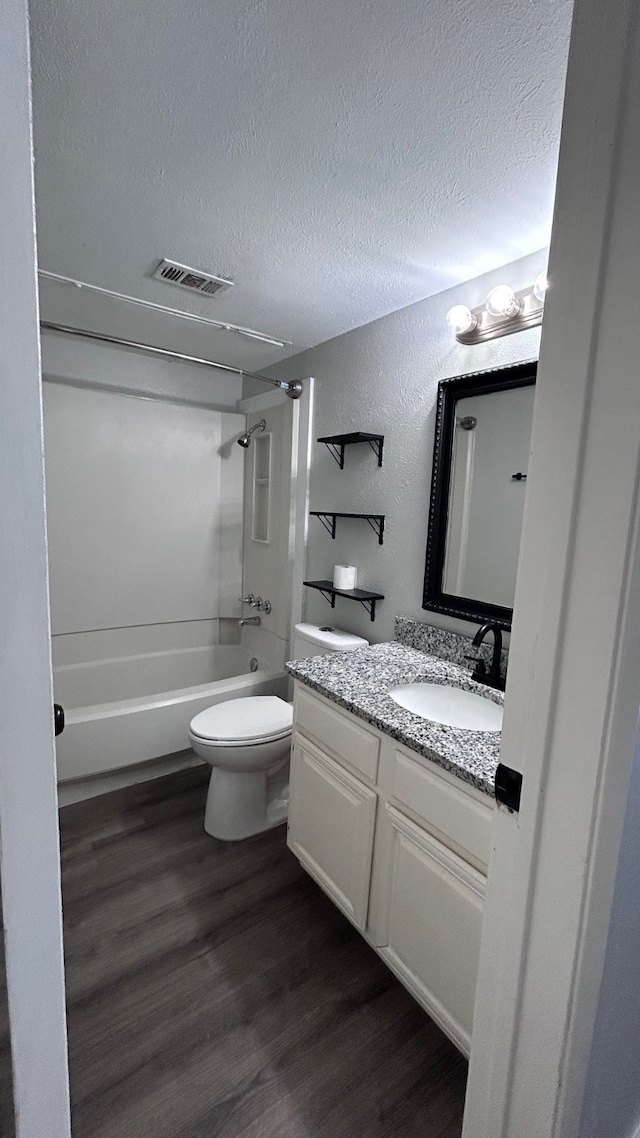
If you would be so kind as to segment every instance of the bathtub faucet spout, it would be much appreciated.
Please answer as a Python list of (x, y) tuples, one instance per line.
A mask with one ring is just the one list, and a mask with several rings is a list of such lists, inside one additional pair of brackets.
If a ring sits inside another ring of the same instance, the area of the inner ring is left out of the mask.
[(261, 618), (257, 616), (246, 618), (241, 618), (238, 620), (238, 624), (240, 627), (247, 626), (260, 626), (261, 622)]

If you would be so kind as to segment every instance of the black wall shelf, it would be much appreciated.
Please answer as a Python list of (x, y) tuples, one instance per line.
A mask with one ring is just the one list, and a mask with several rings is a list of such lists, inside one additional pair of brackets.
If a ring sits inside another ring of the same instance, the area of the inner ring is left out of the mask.
[(378, 458), (378, 467), (382, 466), (384, 435), (361, 432), (352, 432), (333, 436), (319, 437), (318, 442), (325, 444), (339, 465), (340, 469), (344, 469), (344, 462), (345, 446), (355, 444), (368, 443)]
[(379, 544), (383, 544), (385, 520), (385, 515), (368, 513), (349, 513), (330, 511), (310, 511), (311, 516), (315, 516), (319, 518), (324, 527), (330, 534), (333, 540), (336, 535), (336, 518), (359, 519), (366, 520), (377, 536)]
[(384, 599), (385, 595), (360, 589), (346, 590), (336, 589), (330, 580), (322, 580), (318, 581), (303, 581), (304, 586), (319, 590), (330, 603), (334, 609), (336, 596), (357, 601), (363, 605), (370, 616), (371, 621), (375, 621), (375, 610), (376, 602)]

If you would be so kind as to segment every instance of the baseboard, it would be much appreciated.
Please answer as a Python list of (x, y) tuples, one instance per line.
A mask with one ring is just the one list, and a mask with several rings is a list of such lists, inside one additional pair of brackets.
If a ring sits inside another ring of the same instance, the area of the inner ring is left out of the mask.
[(134, 765), (104, 774), (88, 778), (72, 780), (58, 785), (58, 806), (62, 807), (157, 778), (175, 771), (202, 764), (202, 760), (190, 749), (139, 764)]

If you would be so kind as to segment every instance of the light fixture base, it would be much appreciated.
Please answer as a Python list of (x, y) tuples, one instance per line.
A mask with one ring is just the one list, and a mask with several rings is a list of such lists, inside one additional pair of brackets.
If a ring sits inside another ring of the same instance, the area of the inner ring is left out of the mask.
[(530, 287), (516, 292), (516, 298), (520, 303), (520, 312), (509, 317), (491, 315), (484, 305), (471, 310), (477, 321), (476, 326), (467, 332), (455, 334), (459, 344), (474, 345), (541, 325), (544, 309), (544, 302), (539, 301)]

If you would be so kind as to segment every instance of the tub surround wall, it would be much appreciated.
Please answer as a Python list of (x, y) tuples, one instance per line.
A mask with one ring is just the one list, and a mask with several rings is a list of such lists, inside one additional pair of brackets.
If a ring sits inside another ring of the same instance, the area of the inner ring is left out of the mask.
[[(242, 558), (242, 456), (233, 441), (244, 424), (244, 416), (197, 407), (142, 400), (99, 390), (44, 383), (45, 439), (54, 669), (65, 669), (110, 660), (135, 662), (136, 657), (165, 656), (170, 671), (173, 655), (206, 653), (222, 641), (237, 639)], [(154, 690), (168, 690), (165, 683)]]
[[(363, 522), (343, 522), (333, 542), (316, 517), (309, 520), (307, 579), (332, 578), (334, 563), (357, 564), (359, 587), (384, 593), (385, 599), (377, 608), (373, 624), (361, 606), (339, 598), (333, 611), (320, 594), (307, 590), (305, 620), (320, 624), (331, 623), (375, 641), (389, 641), (393, 638), (394, 615), (399, 611), (423, 621), (422, 599), (437, 390), (440, 379), (538, 357), (539, 329), (532, 329), (473, 347), (458, 344), (445, 321), (446, 311), (455, 304), (480, 305), (493, 285), (507, 281), (516, 289), (530, 284), (547, 263), (545, 250), (473, 279), (290, 358), (270, 370), (269, 375), (287, 380), (311, 374), (316, 380), (314, 437), (356, 430), (385, 433), (383, 468), (379, 468), (368, 446), (349, 446), (342, 472), (325, 447), (313, 443), (310, 496), (312, 509), (386, 513), (384, 544), (381, 548)], [(473, 635), (474, 625), (435, 613), (428, 619), (437, 627)], [(246, 381), (245, 395), (258, 390)]]
[(66, 665), (58, 665), (55, 670), (56, 697), (68, 711), (144, 697), (150, 697), (200, 685), (214, 679), (225, 679), (249, 671), (249, 659), (241, 645), (213, 646), (203, 647), (199, 645), (177, 651), (141, 652), (127, 656), (105, 658)]
[(284, 667), (285, 661), (291, 653), (290, 642), (293, 611), (298, 603), (294, 581), (298, 541), (304, 549), (304, 525), (306, 517), (300, 520), (298, 498), (304, 491), (304, 477), (299, 468), (299, 452), (307, 452), (308, 412), (309, 393), (306, 389), (300, 401), (293, 401), (275, 391), (243, 402), (249, 429), (265, 419), (265, 435), (270, 435), (269, 510), (268, 541), (256, 540), (253, 522), (254, 480), (255, 466), (262, 432), (253, 436), (255, 442), (244, 452), (245, 478), (245, 501), (243, 595), (252, 594), (270, 602), (272, 607), (269, 613), (244, 607), (244, 616), (260, 615), (260, 627), (247, 626), (242, 629), (241, 643), (261, 664), (267, 659), (270, 667)]
[[(50, 382), (104, 390), (221, 410), (235, 411), (242, 392), (242, 378), (230, 373), (157, 356), (100, 342), (43, 330), (41, 340), (43, 377)], [(139, 322), (144, 322), (144, 313), (139, 309), (133, 309), (137, 332), (132, 334), (131, 339), (145, 339)], [(43, 318), (56, 319), (56, 314), (43, 309)], [(73, 290), (75, 302), (87, 295)]]

